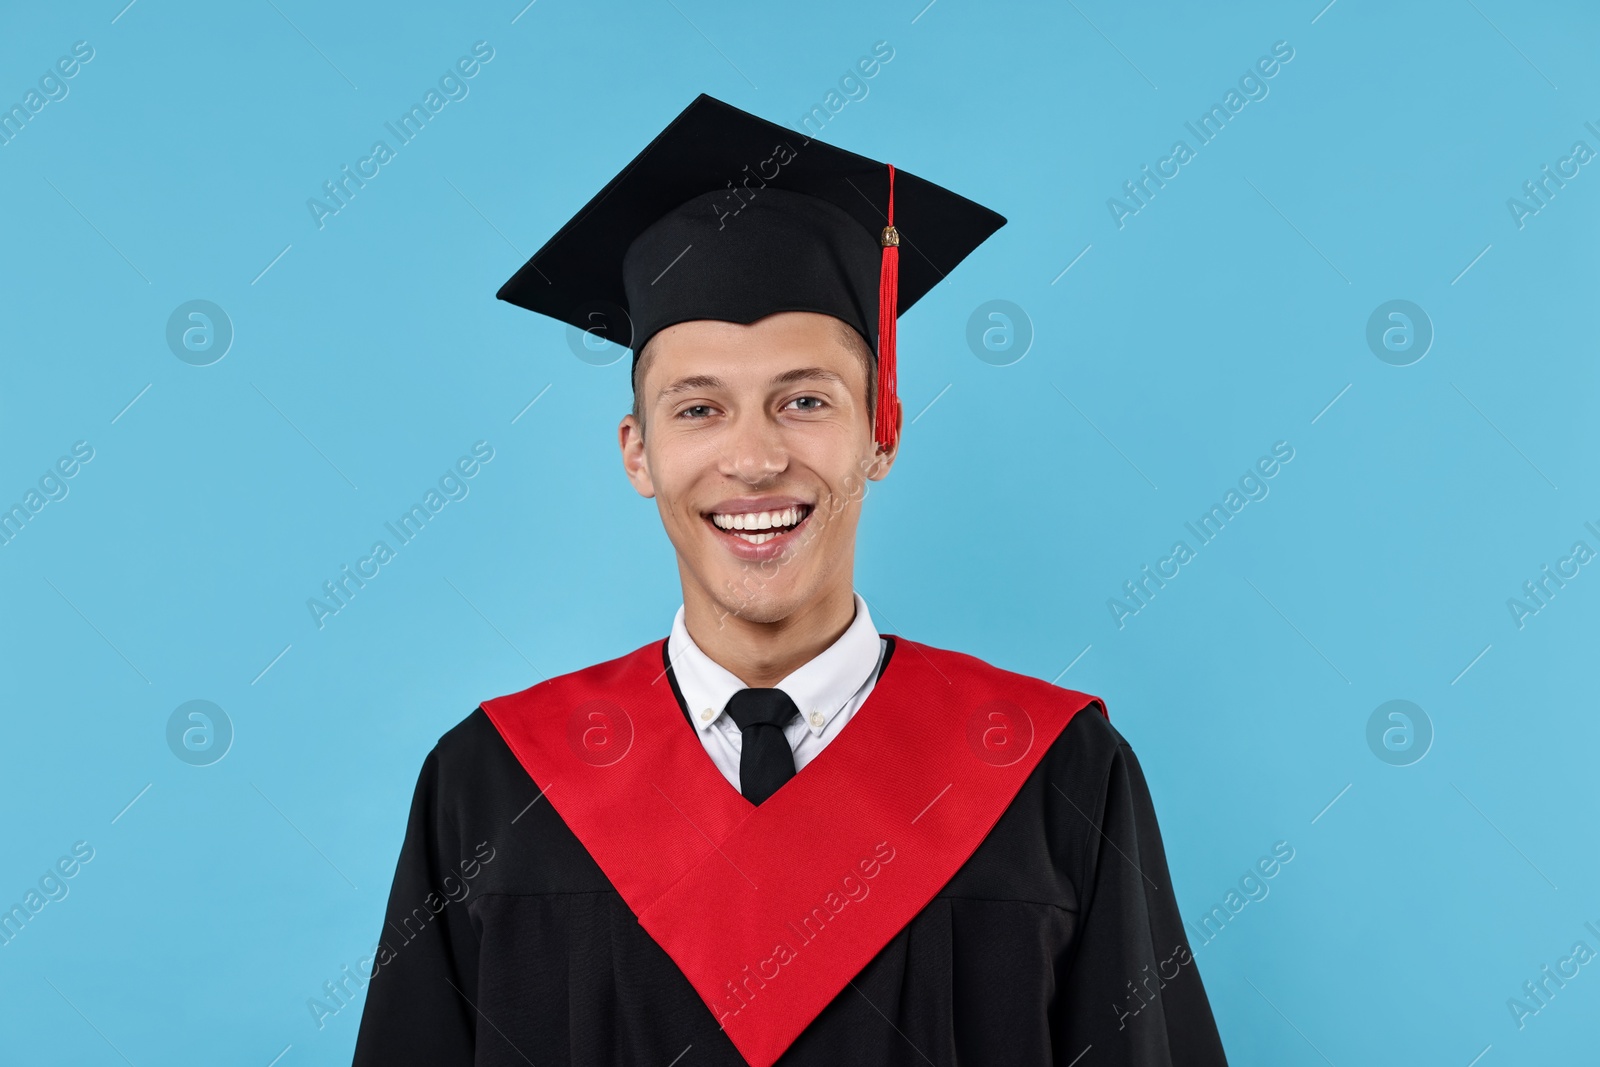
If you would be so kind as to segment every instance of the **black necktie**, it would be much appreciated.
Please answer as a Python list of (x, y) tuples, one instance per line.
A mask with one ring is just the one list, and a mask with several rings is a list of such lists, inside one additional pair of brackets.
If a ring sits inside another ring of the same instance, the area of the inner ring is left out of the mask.
[(741, 793), (753, 804), (760, 805), (795, 775), (796, 770), (792, 751), (782, 728), (799, 714), (799, 709), (790, 697), (779, 688), (746, 688), (733, 694), (725, 709), (740, 728), (742, 736), (740, 771)]

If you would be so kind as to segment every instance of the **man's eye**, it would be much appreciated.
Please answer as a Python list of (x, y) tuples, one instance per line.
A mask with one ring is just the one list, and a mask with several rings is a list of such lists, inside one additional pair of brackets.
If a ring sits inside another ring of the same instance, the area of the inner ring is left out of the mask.
[(817, 410), (826, 403), (822, 398), (813, 396), (801, 396), (790, 402), (793, 404), (802, 405), (799, 410)]
[(689, 407), (680, 412), (680, 417), (695, 419), (706, 417), (712, 409), (709, 405), (701, 404), (697, 404)]

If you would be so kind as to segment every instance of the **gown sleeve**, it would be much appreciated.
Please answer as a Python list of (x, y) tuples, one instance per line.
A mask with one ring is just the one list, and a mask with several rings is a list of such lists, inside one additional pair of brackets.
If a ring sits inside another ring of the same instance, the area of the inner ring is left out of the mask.
[(1099, 789), (1084, 788), (1065, 814), (1087, 837), (1079, 854), (1080, 929), (1074, 950), (1067, 955), (1056, 1004), (1056, 1031), (1062, 1038), (1056, 1067), (1065, 1067), (1091, 1046), (1094, 1051), (1081, 1062), (1122, 1067), (1227, 1067), (1222, 1043), (1183, 927), (1147, 782), (1131, 747), (1100, 715), (1085, 710), (1109, 736), (1096, 739), (1111, 752)]
[(353, 1061), (354, 1067), (389, 1067), (404, 1064), (427, 1064), (431, 1067), (469, 1067), (474, 1058), (478, 941), (464, 903), (452, 900), (451, 887), (461, 885), (460, 863), (473, 860), (473, 842), (461, 840), (457, 826), (441, 800), (446, 785), (437, 747), (424, 762), (415, 791), (365, 1002)]

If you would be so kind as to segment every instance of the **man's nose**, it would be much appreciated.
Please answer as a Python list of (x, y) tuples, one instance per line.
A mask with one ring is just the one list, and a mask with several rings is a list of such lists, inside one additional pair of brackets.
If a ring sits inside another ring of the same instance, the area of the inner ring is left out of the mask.
[(787, 450), (780, 427), (763, 412), (759, 411), (742, 413), (736, 417), (721, 447), (722, 461), (722, 473), (753, 484), (759, 484), (786, 470), (788, 463)]

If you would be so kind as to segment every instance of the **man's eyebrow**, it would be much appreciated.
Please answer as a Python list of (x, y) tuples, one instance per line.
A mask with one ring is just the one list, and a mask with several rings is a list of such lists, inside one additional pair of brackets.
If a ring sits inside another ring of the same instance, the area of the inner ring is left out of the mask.
[(841, 375), (831, 370), (821, 367), (795, 368), (772, 378), (773, 384), (791, 384), (796, 382), (812, 380), (826, 380), (842, 385), (847, 384)]
[[(681, 394), (702, 389), (718, 389), (724, 386), (723, 381), (715, 376), (705, 375), (694, 375), (678, 379), (662, 389), (658, 395), (658, 401), (664, 401)], [(820, 367), (805, 367), (792, 369), (775, 376), (771, 384), (784, 385), (798, 382), (821, 380), (846, 385), (844, 378), (834, 371)]]
[(695, 375), (679, 379), (662, 389), (658, 395), (658, 402), (680, 394), (701, 389), (717, 389), (723, 386), (721, 379), (708, 375)]

